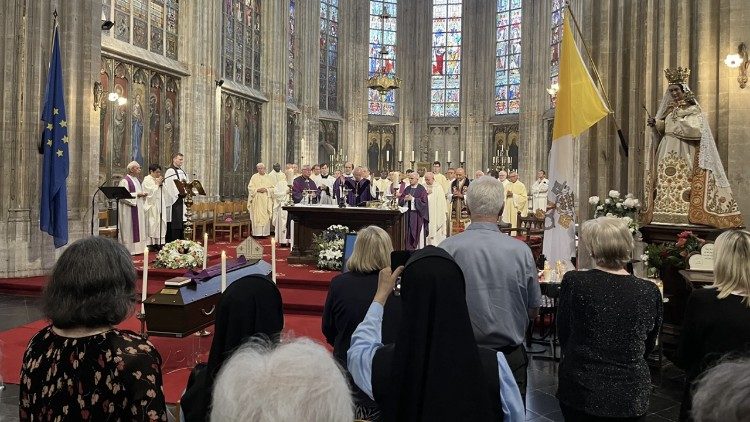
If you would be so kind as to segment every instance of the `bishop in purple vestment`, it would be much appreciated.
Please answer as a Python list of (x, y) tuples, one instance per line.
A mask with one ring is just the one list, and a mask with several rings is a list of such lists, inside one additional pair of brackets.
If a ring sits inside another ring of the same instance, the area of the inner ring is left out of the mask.
[(419, 174), (413, 171), (409, 176), (410, 185), (404, 188), (399, 197), (399, 205), (407, 207), (407, 231), (405, 240), (406, 250), (414, 250), (424, 246), (428, 234), (429, 220), (428, 194), (424, 186), (419, 184)]
[(349, 190), (346, 196), (347, 205), (352, 206), (357, 206), (373, 199), (371, 194), (370, 181), (363, 177), (363, 167), (358, 167), (354, 169), (352, 178), (347, 178), (342, 175), (334, 184), (334, 197), (338, 198), (340, 196), (342, 187)]
[(320, 190), (316, 185), (314, 181), (310, 178), (311, 174), (311, 167), (305, 164), (302, 168), (302, 175), (294, 179), (292, 185), (292, 198), (294, 203), (300, 203), (304, 196), (304, 191), (313, 191), (311, 199), (311, 203), (318, 203), (320, 195)]

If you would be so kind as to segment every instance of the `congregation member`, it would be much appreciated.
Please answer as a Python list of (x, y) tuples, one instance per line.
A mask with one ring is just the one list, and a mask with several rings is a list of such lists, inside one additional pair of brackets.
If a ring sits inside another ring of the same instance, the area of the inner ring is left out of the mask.
[(583, 223), (581, 230), (581, 242), (585, 243), (596, 265), (592, 270), (567, 272), (562, 280), (557, 321), (562, 357), (559, 367), (557, 398), (566, 421), (584, 422), (615, 418), (621, 421), (645, 421), (652, 385), (646, 357), (654, 349), (662, 321), (663, 307), (661, 294), (654, 283), (640, 279), (628, 273), (625, 268), (632, 256), (634, 241), (626, 222), (620, 218), (600, 217)]
[(546, 176), (546, 172), (540, 169), (537, 173), (537, 177), (533, 184), (531, 189), (532, 195), (532, 212), (536, 212), (537, 210), (541, 210), (546, 213), (547, 210), (549, 182)]
[(283, 308), (281, 295), (275, 284), (266, 277), (257, 275), (243, 277), (229, 284), (220, 299), (216, 312), (215, 329), (207, 363), (203, 370), (193, 371), (192, 382), (187, 388), (180, 401), (181, 414), (185, 422), (206, 422), (217, 376), (225, 363), (235, 351), (250, 339), (254, 337), (276, 342), (284, 326)]
[(278, 182), (283, 180), (286, 184), (286, 178), (285, 174), (281, 172), (281, 166), (279, 163), (275, 163), (272, 167), (272, 171), (268, 173), (270, 177), (271, 177), (275, 184), (278, 184)]
[(290, 242), (290, 228), (288, 224), (288, 212), (282, 208), (286, 205), (290, 198), (290, 188), (286, 183), (286, 178), (278, 181), (273, 191), (273, 198), (274, 202), (273, 217), (274, 235), (280, 246), (287, 246)]
[(178, 180), (183, 181), (188, 179), (187, 175), (182, 168), (184, 161), (184, 155), (181, 153), (176, 153), (172, 159), (172, 164), (166, 171), (164, 175), (164, 199), (167, 204), (167, 232), (165, 241), (168, 243), (175, 240), (184, 238), (184, 223), (186, 217), (183, 199), (185, 195), (180, 193), (175, 183)]
[(508, 176), (507, 182), (504, 186), (506, 192), (505, 205), (502, 220), (506, 223), (510, 223), (513, 228), (518, 227), (518, 212), (523, 217), (528, 216), (528, 195), (526, 187), (522, 182), (518, 180), (518, 173), (515, 171), (511, 171)]
[(748, 375), (750, 371), (750, 357), (746, 356), (742, 358), (725, 359), (705, 372), (696, 382), (691, 415), (694, 422), (746, 422), (750, 413), (750, 379)]
[[(404, 267), (399, 267), (392, 273), (388, 266), (379, 273), (378, 287), (365, 317), (354, 332), (347, 355), (348, 367), (357, 386), (377, 402), (384, 421), (494, 421), (519, 422), (524, 420), (524, 409), (520, 395), (504, 354), (478, 346), (474, 338), (466, 300), (468, 287), (460, 267), (444, 250), (430, 246), (413, 254)], [(395, 343), (385, 345), (381, 333), (384, 308), (391, 299), (394, 286), (400, 291), (402, 302), (402, 313), (400, 326)], [(400, 275), (400, 287), (396, 285)]]
[(306, 195), (309, 195), (309, 199), (311, 203), (318, 203), (319, 191), (314, 181), (310, 178), (311, 174), (311, 165), (302, 165), (302, 174), (294, 179), (292, 185), (292, 198), (294, 203), (300, 203)]
[(465, 176), (464, 169), (459, 167), (455, 172), (456, 176), (451, 185), (451, 221), (450, 234), (455, 234), (464, 231), (470, 220), (469, 212), (464, 199), (464, 196), (469, 186), (470, 182)]
[(501, 182), (489, 176), (485, 176), (469, 184), (466, 194), (466, 203), (471, 216), (471, 223), (464, 232), (447, 238), (439, 246), (451, 254), (464, 271), (467, 289), (466, 299), (477, 344), (504, 353), (523, 397), (525, 398), (528, 360), (523, 343), (529, 321), (536, 317), (541, 301), (541, 293), (535, 264), (530, 248), (518, 239), (500, 233), (497, 222), (503, 208), (505, 194)]
[(306, 337), (282, 342), (275, 346), (254, 342), (240, 348), (226, 362), (216, 379), (210, 416), (211, 421), (304, 421), (349, 422), (354, 420), (353, 406), (348, 384), (335, 360), (324, 347)]
[(276, 186), (273, 179), (266, 173), (266, 167), (264, 163), (258, 163), (256, 166), (257, 173), (252, 176), (247, 186), (248, 194), (247, 208), (251, 216), (252, 236), (261, 237), (270, 235), (271, 226), (271, 222), (273, 214), (273, 191)]
[(419, 183), (419, 175), (415, 172), (409, 173), (409, 185), (404, 188), (399, 197), (398, 203), (400, 207), (407, 207), (406, 223), (405, 244), (406, 250), (413, 250), (421, 248), (425, 246), (427, 236), (429, 236), (429, 215), (428, 194), (424, 186)]
[(143, 180), (143, 188), (147, 195), (144, 208), (146, 220), (146, 228), (148, 235), (148, 245), (156, 248), (160, 248), (164, 244), (166, 232), (166, 220), (167, 216), (166, 205), (163, 195), (163, 185), (162, 168), (157, 164), (151, 164), (149, 167), (149, 174)]
[(74, 420), (103, 421), (107, 420), (136, 421), (149, 420), (167, 421), (167, 412), (162, 387), (161, 356), (151, 343), (131, 331), (114, 328), (133, 313), (136, 300), (135, 282), (137, 274), (130, 255), (125, 247), (106, 237), (89, 237), (74, 242), (63, 251), (56, 263), (41, 299), (44, 315), (52, 323), (39, 331), (29, 342), (22, 361), (19, 390), (19, 421)]
[(436, 176), (430, 171), (425, 174), (425, 188), (428, 194), (429, 223), (428, 228), (428, 233), (426, 244), (436, 246), (440, 244), (447, 236), (447, 202), (445, 193), (442, 187), (437, 181)]
[(679, 420), (689, 420), (692, 385), (695, 379), (721, 357), (727, 353), (742, 354), (750, 354), (750, 232), (743, 230), (729, 230), (719, 235), (715, 242), (714, 259), (714, 282), (710, 288), (694, 289), (687, 302), (681, 333), (681, 337), (676, 364), (686, 371), (686, 379)]
[[(390, 254), (393, 249), (391, 239), (385, 230), (376, 226), (368, 226), (358, 231), (352, 254), (346, 264), (349, 271), (335, 277), (331, 281), (325, 303), (322, 319), (322, 331), (328, 343), (333, 346), (333, 355), (346, 370), (347, 364), (346, 354), (349, 348), (352, 334), (359, 323), (363, 320), (378, 286), (378, 272), (390, 264)], [(383, 315), (382, 339), (384, 343), (391, 343), (395, 341), (401, 315), (401, 298), (397, 296), (390, 298)], [(377, 407), (374, 401), (353, 384), (353, 395), (356, 407), (356, 418), (368, 420), (375, 419), (378, 414)]]
[(119, 240), (127, 249), (132, 255), (143, 254), (147, 244), (148, 236), (146, 230), (146, 221), (144, 210), (148, 193), (144, 191), (138, 176), (141, 172), (141, 167), (138, 162), (132, 161), (127, 166), (127, 175), (119, 182), (119, 186), (124, 187), (130, 192), (132, 199), (121, 199), (119, 206)]
[(435, 181), (441, 186), (443, 190), (446, 194), (450, 192), (450, 181), (441, 172), (442, 169), (440, 161), (433, 161), (432, 172), (434, 176)]

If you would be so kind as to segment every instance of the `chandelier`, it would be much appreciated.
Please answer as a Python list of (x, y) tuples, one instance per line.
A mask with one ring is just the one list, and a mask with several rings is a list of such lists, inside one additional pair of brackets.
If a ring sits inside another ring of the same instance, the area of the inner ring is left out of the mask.
[(399, 88), (402, 81), (393, 74), (386, 71), (385, 58), (389, 53), (384, 44), (384, 29), (385, 21), (392, 18), (388, 11), (386, 6), (384, 5), (379, 17), (381, 21), (381, 35), (380, 39), (381, 47), (378, 53), (379, 57), (378, 66), (373, 75), (368, 78), (368, 88), (378, 91), (383, 96), (388, 92)]

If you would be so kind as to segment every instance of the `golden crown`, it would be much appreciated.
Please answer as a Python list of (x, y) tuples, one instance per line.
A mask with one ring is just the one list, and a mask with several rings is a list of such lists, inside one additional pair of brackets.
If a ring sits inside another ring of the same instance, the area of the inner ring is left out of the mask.
[(670, 84), (679, 83), (687, 83), (690, 73), (690, 68), (676, 67), (678, 68), (669, 68), (664, 70), (665, 75), (667, 79)]

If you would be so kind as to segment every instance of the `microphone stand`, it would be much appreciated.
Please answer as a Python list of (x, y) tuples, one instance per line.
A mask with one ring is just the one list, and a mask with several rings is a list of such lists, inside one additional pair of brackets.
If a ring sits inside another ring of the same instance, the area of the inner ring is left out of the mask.
[(106, 184), (108, 180), (106, 180), (101, 184), (103, 185), (98, 186), (94, 193), (92, 197), (92, 207), (91, 228), (91, 234), (93, 237), (94, 233), (94, 225), (95, 217), (98, 213), (95, 209), (95, 200), (97, 195), (101, 188), (102, 187)]

